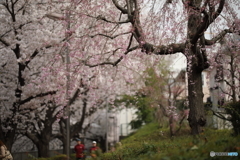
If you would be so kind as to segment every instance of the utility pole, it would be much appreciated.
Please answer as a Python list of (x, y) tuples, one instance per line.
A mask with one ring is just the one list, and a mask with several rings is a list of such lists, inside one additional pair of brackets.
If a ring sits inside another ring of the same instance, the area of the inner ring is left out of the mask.
[[(70, 73), (69, 64), (70, 66), (70, 62), (69, 51), (70, 53), (69, 45), (67, 44), (66, 47), (65, 54), (65, 58), (66, 76), (66, 92), (65, 96), (66, 104), (65, 110), (66, 122), (66, 152), (68, 160), (70, 160), (70, 114), (69, 97), (69, 89)], [(65, 43), (69, 43), (69, 39), (71, 35), (70, 30), (70, 9), (68, 6), (66, 10), (65, 16), (66, 17), (62, 18), (62, 15), (57, 13), (53, 13), (47, 14), (45, 16), (53, 20), (65, 20), (67, 23), (65, 34), (66, 41), (67, 42)]]
[[(66, 47), (65, 64), (66, 62), (66, 112), (67, 116), (66, 121), (66, 142), (67, 140), (66, 146), (67, 144), (66, 148), (67, 152), (66, 150), (68, 160), (70, 160), (70, 114), (69, 97), (69, 83), (70, 77), (69, 68), (70, 62), (69, 51), (70, 53), (69, 45), (67, 44)], [(66, 15), (67, 26), (65, 34), (66, 36), (66, 41), (68, 44), (69, 40), (70, 34), (70, 10), (71, 9), (67, 8)]]
[(108, 152), (108, 111), (109, 107), (108, 98), (106, 98), (107, 105), (106, 110), (106, 145), (105, 143), (106, 147), (106, 152)]

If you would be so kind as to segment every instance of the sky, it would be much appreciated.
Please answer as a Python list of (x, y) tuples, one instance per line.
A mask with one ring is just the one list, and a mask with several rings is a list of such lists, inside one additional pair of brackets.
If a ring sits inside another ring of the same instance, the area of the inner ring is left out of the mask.
[(186, 60), (185, 56), (181, 53), (177, 53), (173, 62), (171, 66), (171, 68), (172, 66), (174, 70), (179, 71), (183, 69), (186, 69)]

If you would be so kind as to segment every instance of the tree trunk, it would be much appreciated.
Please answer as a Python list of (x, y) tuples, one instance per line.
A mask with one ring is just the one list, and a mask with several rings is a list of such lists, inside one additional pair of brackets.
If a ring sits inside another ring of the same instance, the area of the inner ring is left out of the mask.
[[(15, 124), (13, 119), (12, 117), (8, 117), (4, 122), (4, 124), (0, 119), (0, 138), (9, 150), (11, 151), (12, 146), (15, 140), (17, 128), (17, 124)], [(9, 127), (7, 126), (11, 126), (12, 129), (8, 129), (8, 130), (3, 129), (3, 127)]]
[(16, 129), (11, 130), (7, 131), (6, 137), (5, 135), (3, 138), (2, 137), (0, 138), (6, 140), (4, 142), (5, 146), (6, 144), (7, 149), (11, 151), (12, 146), (14, 142), (15, 132), (16, 134)]
[(201, 7), (202, 0), (191, 0), (187, 6), (188, 14), (188, 27), (187, 36), (188, 40), (186, 46), (185, 54), (187, 59), (188, 86), (188, 94), (189, 106), (190, 110), (188, 119), (192, 134), (194, 135), (198, 134), (202, 132), (202, 128), (206, 122), (204, 110), (203, 100), (202, 83), (202, 71), (208, 67), (206, 52), (203, 48), (205, 47), (204, 37), (202, 27), (206, 27), (205, 23), (200, 23), (202, 20), (202, 16), (200, 11), (196, 11), (195, 8)]
[(38, 153), (38, 157), (45, 157), (43, 158), (48, 157), (49, 157), (49, 143), (45, 143), (41, 141), (37, 144)]
[(189, 113), (189, 117), (188, 119), (192, 134), (194, 135), (198, 134), (202, 132), (202, 128), (205, 124), (206, 122), (204, 110), (203, 100), (202, 83), (202, 77), (201, 75), (202, 71), (200, 70), (199, 69), (197, 65), (198, 64), (198, 60), (196, 57), (191, 59), (191, 63), (188, 63), (188, 68), (187, 66), (188, 72), (188, 96), (190, 112)]
[(40, 134), (34, 134), (29, 132), (25, 132), (27, 133), (25, 134), (28, 138), (32, 140), (33, 143), (37, 146), (38, 152), (38, 157), (49, 157), (49, 143), (52, 139), (51, 140), (51, 136), (49, 132), (44, 133), (44, 130), (43, 132), (40, 136)]
[(66, 141), (67, 136), (66, 133), (67, 133), (66, 130), (66, 123), (65, 119), (62, 118), (60, 121), (60, 131), (62, 135), (62, 136), (58, 138), (62, 141), (63, 147), (63, 154), (67, 154), (67, 147), (66, 149), (67, 145), (67, 141), (66, 143), (67, 139)]
[(170, 135), (171, 137), (174, 136), (175, 132), (174, 134), (175, 126), (175, 124), (173, 114), (169, 115), (169, 123), (170, 131)]
[(63, 154), (67, 154), (67, 144), (66, 140), (67, 142), (66, 136), (63, 136), (62, 140), (63, 146)]

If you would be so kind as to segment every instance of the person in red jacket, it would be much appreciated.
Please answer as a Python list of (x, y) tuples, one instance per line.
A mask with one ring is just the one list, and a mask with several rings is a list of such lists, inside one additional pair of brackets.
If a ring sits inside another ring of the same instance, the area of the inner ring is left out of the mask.
[(84, 157), (84, 152), (83, 154), (84, 148), (85, 150), (84, 144), (81, 143), (81, 139), (77, 139), (77, 144), (74, 148), (76, 155), (76, 160), (82, 160)]
[(90, 149), (90, 154), (92, 158), (94, 158), (98, 155), (96, 155), (96, 151), (99, 150), (99, 146), (98, 148), (97, 145), (96, 141), (93, 141), (92, 143), (92, 147)]

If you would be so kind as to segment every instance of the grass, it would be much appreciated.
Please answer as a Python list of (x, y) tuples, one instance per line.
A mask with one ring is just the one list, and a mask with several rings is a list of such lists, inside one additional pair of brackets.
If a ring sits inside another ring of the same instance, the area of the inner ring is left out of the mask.
[(238, 152), (240, 155), (240, 137), (233, 137), (231, 131), (232, 130), (215, 130), (206, 128), (202, 134), (198, 136), (193, 136), (189, 134), (190, 132), (189, 128), (183, 128), (179, 134), (174, 137), (169, 137), (169, 130), (166, 128), (159, 128), (159, 124), (154, 123), (144, 126), (138, 131), (127, 138), (121, 141), (121, 145), (117, 147), (116, 151), (108, 153), (101, 155), (101, 159), (104, 160), (162, 160), (196, 160), (221, 159), (225, 159), (229, 160), (240, 159), (239, 157), (210, 157), (210, 151), (219, 152)]

